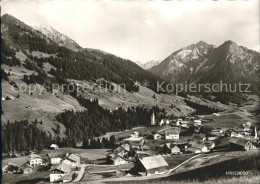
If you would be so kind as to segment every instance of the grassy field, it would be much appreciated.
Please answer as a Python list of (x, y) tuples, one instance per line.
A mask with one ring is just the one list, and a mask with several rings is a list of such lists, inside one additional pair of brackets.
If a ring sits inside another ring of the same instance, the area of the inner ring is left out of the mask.
[(49, 173), (48, 171), (41, 172), (37, 172), (39, 171), (28, 174), (4, 174), (2, 177), (2, 183), (5, 184), (33, 184), (38, 183), (44, 181), (44, 179), (45, 177), (47, 182), (48, 181)]
[[(214, 178), (203, 181), (195, 180), (197, 179), (192, 180), (174, 181), (155, 181), (151, 180), (147, 181), (138, 181), (138, 183), (143, 184), (151, 183), (156, 184), (173, 184), (171, 183), (178, 184), (259, 184), (260, 180), (260, 176), (252, 176), (248, 177), (248, 176), (246, 177), (240, 177), (218, 178)], [(131, 181), (129, 182), (125, 182), (123, 183), (132, 184), (136, 184), (136, 181), (132, 182)], [(121, 183), (119, 182), (108, 182), (111, 183)]]

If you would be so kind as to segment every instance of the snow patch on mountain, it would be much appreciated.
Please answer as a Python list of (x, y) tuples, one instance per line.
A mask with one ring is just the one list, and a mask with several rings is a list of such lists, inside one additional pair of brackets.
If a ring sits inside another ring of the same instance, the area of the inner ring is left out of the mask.
[(63, 46), (69, 49), (76, 51), (82, 48), (73, 40), (67, 36), (57, 31), (53, 28), (50, 26), (42, 24), (34, 24), (30, 26), (32, 27), (32, 28), (40, 32), (48, 38), (56, 43), (60, 46)]

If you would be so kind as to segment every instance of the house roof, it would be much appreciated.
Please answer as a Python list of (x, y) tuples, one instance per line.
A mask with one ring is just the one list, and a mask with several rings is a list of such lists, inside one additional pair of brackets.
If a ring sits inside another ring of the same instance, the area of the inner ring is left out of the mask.
[(41, 159), (42, 159), (42, 157), (38, 155), (34, 154), (30, 154), (32, 155), (29, 155), (28, 159), (29, 161), (34, 159), (38, 159), (36, 158)]
[(9, 161), (5, 164), (6, 163), (2, 162), (2, 166), (9, 165), (13, 165), (19, 167), (20, 167), (27, 162), (27, 160), (24, 156), (24, 158), (15, 158), (11, 160), (13, 161)]
[(145, 168), (146, 170), (162, 167), (168, 166), (168, 164), (165, 160), (161, 155), (157, 155), (155, 156), (145, 157), (141, 159), (139, 159), (142, 164)]
[(66, 173), (68, 173), (72, 170), (71, 169), (69, 165), (65, 163), (60, 163), (62, 164), (58, 165), (56, 169), (57, 169)]
[(72, 154), (67, 158), (69, 159), (76, 162), (80, 162), (80, 157), (78, 155)]
[(166, 148), (173, 149), (178, 149), (180, 148), (176, 145), (171, 143), (168, 143), (164, 144), (168, 147)]
[(192, 152), (196, 153), (194, 152), (200, 152), (202, 151), (197, 148), (189, 147), (191, 148), (187, 148), (187, 151)]
[(233, 138), (233, 137), (229, 139), (229, 142), (235, 144), (242, 146), (244, 146), (250, 141), (245, 139), (239, 138)]
[(48, 153), (47, 156), (50, 158), (54, 158), (61, 157), (61, 154), (57, 152), (50, 152), (52, 153)]
[(128, 144), (122, 144), (121, 146), (124, 150), (129, 151), (130, 151), (131, 146)]
[(22, 169), (31, 168), (33, 167), (25, 163), (19, 167)]
[(164, 131), (166, 135), (167, 134), (179, 134), (181, 131), (181, 129), (177, 128), (173, 129), (168, 129)]
[(55, 147), (54, 148), (59, 146), (55, 144), (51, 144), (50, 148), (51, 147)]

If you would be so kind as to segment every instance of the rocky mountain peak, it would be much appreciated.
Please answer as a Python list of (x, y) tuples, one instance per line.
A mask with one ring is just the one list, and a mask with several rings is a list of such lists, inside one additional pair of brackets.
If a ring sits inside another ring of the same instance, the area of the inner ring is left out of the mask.
[(58, 45), (63, 46), (67, 48), (75, 51), (81, 49), (81, 47), (73, 40), (67, 36), (59, 32), (50, 26), (49, 26), (42, 24), (34, 24), (30, 26), (32, 27), (36, 30), (40, 32), (48, 38), (57, 43)]

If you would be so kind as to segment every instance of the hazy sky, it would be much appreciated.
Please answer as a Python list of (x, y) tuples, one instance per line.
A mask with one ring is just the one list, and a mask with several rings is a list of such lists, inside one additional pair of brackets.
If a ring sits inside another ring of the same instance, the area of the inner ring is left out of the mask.
[(31, 1), (5, 0), (1, 2), (2, 14), (8, 13), (28, 24), (40, 23), (48, 25), (72, 38), (82, 47), (95, 48), (135, 61), (145, 62), (149, 60), (162, 60), (175, 51), (183, 47), (202, 40), (208, 43), (218, 46), (227, 40), (232, 40), (243, 46), (259, 51), (259, 0), (239, 1), (229, 1), (225, 0), (221, 1), (204, 0), (198, 1), (124, 1), (109, 1), (79, 0)]

